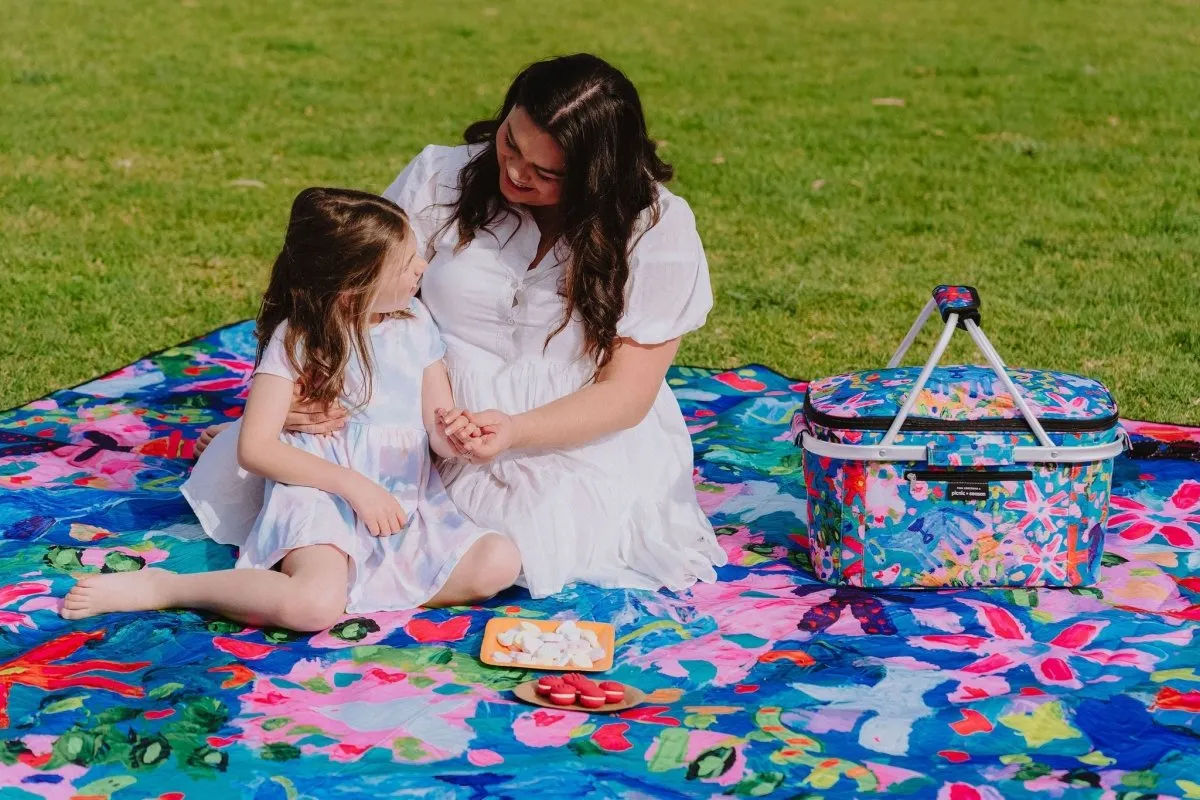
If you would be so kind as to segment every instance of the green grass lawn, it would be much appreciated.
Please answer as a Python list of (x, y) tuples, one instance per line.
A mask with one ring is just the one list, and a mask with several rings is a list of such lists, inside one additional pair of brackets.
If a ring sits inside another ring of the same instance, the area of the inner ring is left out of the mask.
[[(252, 314), (296, 190), (315, 183), (382, 190), (425, 143), (454, 143), (465, 124), (494, 110), (515, 71), (535, 57), (580, 50), (596, 51), (625, 69), (641, 89), (654, 134), (677, 169), (676, 191), (691, 200), (709, 256), (719, 302), (706, 328), (687, 339), (680, 361), (721, 366), (757, 361), (803, 377), (881, 366), (936, 282), (974, 282), (985, 296), (984, 326), (1011, 363), (1086, 372), (1108, 382), (1128, 416), (1200, 423), (1200, 7), (1194, 0), (988, 3), (853, 0), (824, 4), (779, 0), (724, 3), (685, 0), (578, 2), (234, 2), (230, 0), (7, 0), (0, 31), (0, 408), (118, 367), (142, 354)], [(974, 358), (965, 336), (951, 356)], [(902, 98), (904, 106), (873, 104), (875, 98)]]

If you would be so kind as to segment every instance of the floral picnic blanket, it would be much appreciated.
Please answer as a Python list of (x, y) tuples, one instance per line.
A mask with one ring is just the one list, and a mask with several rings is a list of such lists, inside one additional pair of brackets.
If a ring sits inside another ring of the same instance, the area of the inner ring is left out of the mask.
[[(1135, 449), (1117, 462), (1105, 564), (1098, 587), (1078, 590), (867, 591), (826, 586), (812, 578), (807, 561), (804, 486), (790, 430), (804, 387), (759, 366), (729, 371), (677, 368), (669, 376), (691, 426), (697, 457), (696, 488), (730, 558), (718, 582), (678, 594), (575, 588), (540, 602), (515, 589), (483, 607), (354, 616), (317, 635), (254, 629), (196, 612), (124, 614), (68, 623), (55, 613), (74, 573), (162, 567), (184, 572), (230, 567), (234, 550), (206, 540), (177, 489), (190, 468), (193, 442), (202, 426), (238, 416), (254, 352), (250, 325), (243, 322), (141, 360), (117, 372), (0, 415), (0, 800), (19, 798), (343, 798), (399, 796), (429, 798), (861, 797), (887, 795), (965, 800), (1031, 797), (1200, 797), (1200, 429), (1129, 421)], [(575, 617), (613, 622), (619, 634), (613, 677), (651, 693), (647, 704), (616, 715), (593, 715), (523, 706), (509, 692), (527, 673), (483, 666), (476, 657), (485, 623), (496, 614), (538, 619)]]

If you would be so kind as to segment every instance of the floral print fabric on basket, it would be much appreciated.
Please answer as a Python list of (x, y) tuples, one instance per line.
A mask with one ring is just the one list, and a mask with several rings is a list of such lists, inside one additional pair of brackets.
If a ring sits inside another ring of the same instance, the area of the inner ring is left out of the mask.
[[(921, 448), (921, 460), (871, 460), (917, 379), (917, 369), (896, 368), (841, 375), (813, 382), (805, 399), (804, 416), (793, 418), (794, 431), (809, 438), (804, 455), (812, 560), (816, 575), (826, 581), (869, 587), (1021, 586), (1092, 586), (1100, 569), (1109, 507), (1113, 454), (1070, 463), (1048, 458), (1034, 462), (1016, 460), (1019, 449), (1040, 446), (1000, 379), (987, 367), (966, 365), (934, 368), (894, 444)], [(1013, 379), (1053, 445), (1062, 449), (1119, 447), (1124, 435), (1118, 425), (1115, 401), (1101, 383), (1075, 375), (1038, 370), (1011, 370)], [(865, 454), (822, 453), (817, 448), (822, 442), (860, 447)]]

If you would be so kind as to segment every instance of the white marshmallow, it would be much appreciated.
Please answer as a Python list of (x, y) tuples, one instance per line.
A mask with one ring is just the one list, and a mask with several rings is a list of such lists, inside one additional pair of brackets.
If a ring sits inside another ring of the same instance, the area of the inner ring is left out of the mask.
[(510, 664), (514, 661), (512, 654), (502, 651), (497, 651), (492, 654), (492, 661), (498, 664)]
[(580, 668), (591, 668), (593, 664), (592, 660), (585, 654), (572, 654), (570, 662), (573, 666)]
[(497, 642), (504, 647), (511, 647), (518, 633), (518, 629), (515, 627), (504, 631), (497, 635)]
[(536, 636), (540, 636), (541, 630), (538, 626), (528, 621), (520, 621), (520, 627), (523, 632)]
[(564, 652), (562, 647), (552, 644), (543, 644), (534, 654), (538, 662), (550, 664), (556, 661)]
[(581, 638), (589, 643), (593, 648), (600, 647), (598, 638), (595, 632), (589, 629), (581, 629), (580, 632)]

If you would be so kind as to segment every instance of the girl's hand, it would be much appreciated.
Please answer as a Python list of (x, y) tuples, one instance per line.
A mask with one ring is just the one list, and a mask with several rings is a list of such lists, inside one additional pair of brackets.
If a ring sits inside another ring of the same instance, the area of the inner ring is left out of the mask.
[(467, 412), (468, 420), (479, 428), (480, 435), (463, 443), (463, 447), (467, 451), (469, 459), (472, 463), (487, 463), (513, 447), (515, 439), (515, 424), (512, 417), (495, 409), (479, 412)]
[(440, 409), (436, 411), (438, 421), (442, 428), (443, 435), (459, 457), (466, 459), (470, 454), (466, 447), (467, 442), (480, 436), (482, 432), (465, 409), (455, 408), (450, 410)]
[(407, 521), (407, 517), (396, 497), (378, 484), (362, 475), (355, 474), (348, 490), (342, 497), (351, 505), (359, 519), (373, 536), (380, 537), (390, 536), (402, 530)]
[(458, 452), (460, 457), (469, 460), (470, 454), (468, 446), (471, 441), (482, 436), (482, 430), (475, 424), (471, 421), (468, 425), (460, 430), (452, 437), (449, 440)]
[(293, 394), (293, 399), (283, 428), (289, 432), (324, 434), (331, 433), (344, 427), (347, 413), (339, 402), (327, 407), (302, 400), (302, 389), (297, 381)]

